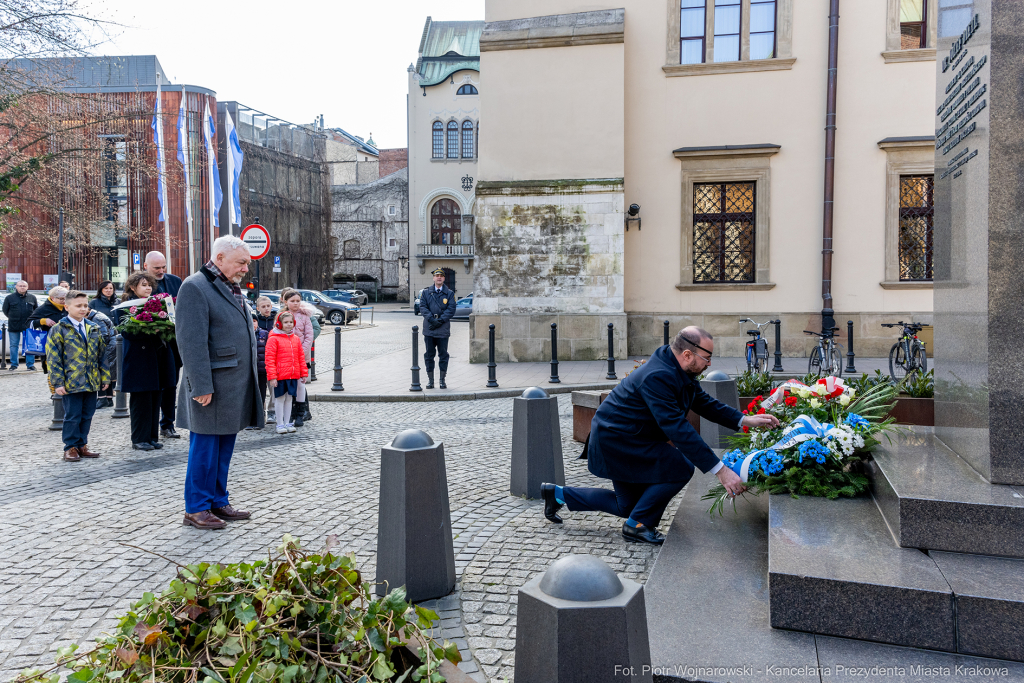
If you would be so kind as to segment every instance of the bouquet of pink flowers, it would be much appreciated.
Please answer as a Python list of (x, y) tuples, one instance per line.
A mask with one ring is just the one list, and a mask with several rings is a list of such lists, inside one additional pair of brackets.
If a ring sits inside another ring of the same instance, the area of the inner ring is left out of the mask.
[(117, 329), (121, 332), (140, 334), (156, 335), (166, 342), (175, 338), (175, 329), (173, 315), (173, 300), (167, 293), (158, 293), (145, 300), (140, 299), (122, 304), (119, 309), (127, 309), (127, 316), (122, 313), (123, 318)]

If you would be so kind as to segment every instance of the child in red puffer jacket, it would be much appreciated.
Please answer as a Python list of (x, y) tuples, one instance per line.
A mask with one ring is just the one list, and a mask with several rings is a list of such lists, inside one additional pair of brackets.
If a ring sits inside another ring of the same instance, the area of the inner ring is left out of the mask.
[(295, 425), (289, 422), (293, 401), (303, 402), (306, 398), (305, 384), (308, 374), (302, 341), (294, 332), (295, 320), (292, 313), (286, 310), (278, 313), (275, 324), (266, 344), (265, 363), (269, 388), (273, 388), (277, 428), (277, 434), (292, 433), (296, 431)]

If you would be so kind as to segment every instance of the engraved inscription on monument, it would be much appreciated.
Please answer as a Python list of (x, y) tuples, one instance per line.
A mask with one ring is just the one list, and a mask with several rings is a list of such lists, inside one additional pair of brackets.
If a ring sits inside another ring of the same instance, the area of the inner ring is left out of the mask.
[[(980, 26), (979, 15), (976, 14), (952, 46), (948, 55), (943, 58), (942, 74), (954, 73), (944, 87), (945, 98), (936, 111), (940, 125), (935, 134), (935, 149), (940, 151), (943, 158), (951, 153), (977, 129), (977, 122), (973, 120), (987, 107), (988, 71), (982, 71), (988, 62), (988, 55), (983, 55), (976, 59), (966, 47)], [(946, 162), (946, 168), (940, 176), (940, 180), (950, 176), (957, 179), (962, 173), (962, 168), (979, 153), (966, 147)]]

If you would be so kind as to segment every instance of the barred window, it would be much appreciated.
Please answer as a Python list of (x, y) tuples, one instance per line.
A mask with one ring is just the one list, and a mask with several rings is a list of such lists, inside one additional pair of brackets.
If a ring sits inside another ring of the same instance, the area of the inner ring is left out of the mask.
[(927, 29), (926, 25), (927, 17), (927, 0), (900, 0), (900, 49), (914, 49), (926, 47)]
[(458, 124), (454, 121), (449, 121), (447, 125), (447, 158), (459, 158), (459, 129)]
[(681, 0), (680, 43), (680, 64), (696, 64), (703, 63), (705, 59), (705, 0)]
[(934, 175), (900, 176), (899, 243), (899, 276), (901, 281), (929, 281), (933, 279), (933, 224), (934, 206), (933, 202), (934, 182)]
[(467, 120), (462, 123), (462, 158), (472, 158), (475, 156), (474, 133), (474, 126), (472, 121)]
[(750, 182), (695, 184), (693, 213), (694, 283), (723, 282), (753, 282), (755, 278), (754, 248), (755, 236), (755, 182)]
[(431, 207), (431, 244), (461, 244), (461, 211), (458, 205), (452, 199), (442, 198)]
[(443, 126), (440, 121), (434, 121), (432, 128), (432, 158), (444, 158), (444, 135)]

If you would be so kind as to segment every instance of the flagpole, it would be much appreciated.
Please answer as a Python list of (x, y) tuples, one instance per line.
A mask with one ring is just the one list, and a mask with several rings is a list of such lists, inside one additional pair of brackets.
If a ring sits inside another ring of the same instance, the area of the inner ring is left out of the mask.
[(183, 86), (181, 86), (181, 98), (179, 106), (178, 140), (179, 154), (179, 160), (182, 164), (184, 175), (184, 196), (187, 230), (189, 265), (189, 275), (195, 271), (194, 241), (190, 179), (190, 147), (188, 139), (188, 129), (187, 114), (185, 106), (186, 94)]

